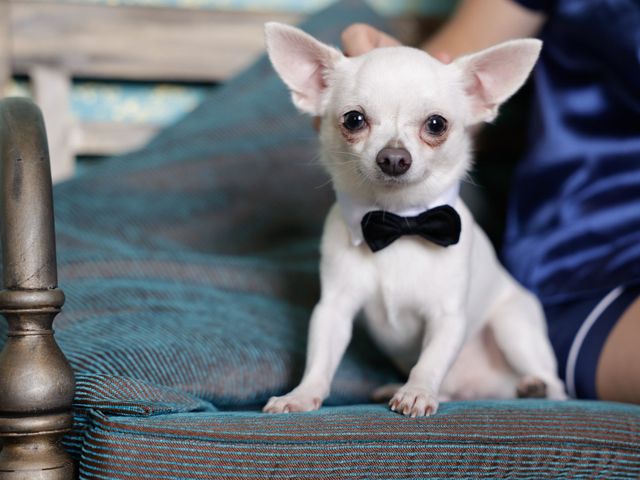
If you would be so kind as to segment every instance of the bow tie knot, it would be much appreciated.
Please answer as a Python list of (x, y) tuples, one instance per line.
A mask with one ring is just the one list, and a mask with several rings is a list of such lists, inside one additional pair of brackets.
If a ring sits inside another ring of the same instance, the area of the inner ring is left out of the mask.
[(379, 251), (392, 243), (402, 235), (418, 235), (438, 245), (445, 247), (458, 243), (461, 230), (461, 223), (460, 218), (455, 209), (448, 205), (443, 205), (428, 210), (416, 216), (404, 217), (386, 211), (375, 211), (367, 213), (363, 218), (361, 224), (364, 239), (373, 252)]
[(419, 217), (415, 216), (416, 217), (401, 217), (402, 221), (398, 223), (398, 228), (400, 232), (404, 235), (419, 234), (418, 230), (420, 226)]

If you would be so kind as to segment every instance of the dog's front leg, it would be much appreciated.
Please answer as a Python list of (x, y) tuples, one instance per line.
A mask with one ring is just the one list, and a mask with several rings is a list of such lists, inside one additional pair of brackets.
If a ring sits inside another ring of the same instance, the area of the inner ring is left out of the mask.
[(436, 413), (439, 404), (438, 395), (441, 383), (459, 352), (465, 339), (466, 319), (461, 309), (458, 311), (438, 316), (437, 321), (431, 323), (430, 328), (423, 344), (422, 351), (416, 364), (411, 370), (408, 380), (405, 385), (398, 390), (389, 403), (391, 409), (398, 412), (411, 417), (428, 416)]
[(269, 413), (282, 413), (317, 410), (325, 398), (329, 395), (330, 385), (342, 357), (351, 338), (353, 326), (353, 320), (360, 306), (355, 303), (355, 296), (350, 296), (344, 292), (334, 294), (324, 295), (320, 302), (316, 306), (311, 317), (308, 340), (306, 367), (301, 384), (285, 396), (277, 397), (271, 397), (262, 411)]

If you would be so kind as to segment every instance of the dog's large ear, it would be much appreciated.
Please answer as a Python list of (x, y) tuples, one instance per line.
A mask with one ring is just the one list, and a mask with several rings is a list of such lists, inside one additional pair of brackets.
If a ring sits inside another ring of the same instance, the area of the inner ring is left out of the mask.
[(324, 109), (323, 100), (327, 85), (327, 79), (329, 74), (339, 60), (345, 58), (340, 51), (322, 43), (297, 28), (274, 22), (270, 22), (265, 25), (266, 43), (269, 57), (276, 71), (291, 91), (294, 104), (301, 111), (314, 115), (322, 115)]
[(461, 69), (463, 86), (470, 100), (470, 124), (492, 121), (497, 115), (499, 106), (515, 93), (524, 83), (532, 70), (540, 54), (542, 41), (535, 39), (512, 40), (473, 54), (459, 58), (453, 63)]

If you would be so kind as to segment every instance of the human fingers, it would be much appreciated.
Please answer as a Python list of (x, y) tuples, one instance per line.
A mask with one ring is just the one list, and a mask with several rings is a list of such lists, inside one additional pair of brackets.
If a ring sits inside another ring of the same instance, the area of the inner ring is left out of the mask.
[(434, 57), (442, 63), (447, 64), (451, 63), (452, 61), (452, 56), (446, 52), (442, 51), (438, 52), (435, 52)]
[(401, 44), (398, 40), (369, 25), (361, 23), (355, 23), (346, 28), (342, 33), (341, 39), (344, 53), (348, 56), (357, 56), (366, 53), (374, 48), (390, 46), (397, 46)]

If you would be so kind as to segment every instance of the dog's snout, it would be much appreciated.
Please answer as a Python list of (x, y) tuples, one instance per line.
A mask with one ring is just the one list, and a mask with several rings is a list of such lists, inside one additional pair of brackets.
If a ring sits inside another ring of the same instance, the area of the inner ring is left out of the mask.
[(388, 147), (381, 149), (376, 158), (376, 161), (381, 170), (386, 174), (392, 176), (398, 176), (403, 174), (410, 169), (412, 161), (411, 155), (408, 150), (401, 148), (395, 148)]

